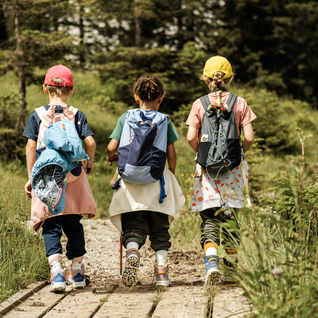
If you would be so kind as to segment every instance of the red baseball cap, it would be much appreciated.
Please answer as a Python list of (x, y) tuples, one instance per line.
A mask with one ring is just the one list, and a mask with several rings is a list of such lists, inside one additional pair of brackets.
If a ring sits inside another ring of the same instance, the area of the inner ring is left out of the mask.
[[(58, 65), (51, 67), (47, 72), (45, 79), (44, 84), (48, 85), (57, 86), (73, 86), (73, 77), (71, 72), (66, 66), (62, 65)], [(55, 78), (60, 78), (64, 80), (64, 83), (58, 83), (52, 82), (52, 78), (53, 80)]]

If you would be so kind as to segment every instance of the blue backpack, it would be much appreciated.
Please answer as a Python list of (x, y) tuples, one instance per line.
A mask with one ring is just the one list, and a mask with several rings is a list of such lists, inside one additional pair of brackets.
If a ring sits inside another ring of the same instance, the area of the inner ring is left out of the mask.
[(136, 184), (149, 184), (161, 180), (161, 191), (159, 203), (162, 203), (165, 196), (164, 189), (164, 182), (163, 173), (166, 161), (168, 122), (168, 116), (156, 111), (147, 111), (138, 109), (128, 110), (126, 116), (118, 150), (118, 173), (123, 180)]

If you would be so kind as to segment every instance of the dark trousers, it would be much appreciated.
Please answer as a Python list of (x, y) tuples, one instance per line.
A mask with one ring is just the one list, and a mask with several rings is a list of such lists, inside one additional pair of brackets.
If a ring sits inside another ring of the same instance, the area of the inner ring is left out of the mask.
[(86, 253), (85, 247), (84, 232), (82, 224), (80, 222), (82, 216), (76, 214), (72, 215), (61, 215), (50, 218), (46, 220), (43, 225), (43, 230), (42, 234), (44, 238), (45, 242), (46, 254), (47, 257), (54, 254), (62, 254), (62, 246), (60, 240), (63, 230), (68, 239), (66, 247), (66, 255), (70, 261), (74, 258), (82, 256)]
[(169, 226), (169, 219), (168, 215), (159, 212), (143, 211), (138, 211), (134, 212), (130, 212), (122, 214), (122, 224), (123, 236), (122, 240), (125, 248), (128, 243), (132, 241), (136, 242), (137, 240), (139, 243), (139, 248), (145, 244), (146, 239), (148, 235), (151, 242), (151, 246), (154, 251), (163, 250), (168, 251), (171, 245), (170, 241)]
[[(223, 212), (219, 212), (220, 208), (216, 207), (217, 208), (212, 208), (199, 212), (202, 220), (201, 227), (201, 238), (200, 242), (202, 247), (203, 248), (206, 243), (211, 242), (218, 244), (218, 246), (221, 242), (225, 249), (235, 249), (239, 243), (239, 237), (237, 234), (237, 230), (238, 226), (236, 217), (237, 209), (234, 209), (234, 211), (230, 217), (226, 217)], [(220, 231), (221, 227), (222, 222), (222, 231)]]

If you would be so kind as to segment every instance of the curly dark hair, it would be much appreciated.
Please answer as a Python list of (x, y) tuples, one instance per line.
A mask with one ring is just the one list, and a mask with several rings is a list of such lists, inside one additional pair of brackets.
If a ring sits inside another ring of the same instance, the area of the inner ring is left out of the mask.
[(152, 101), (164, 95), (164, 86), (162, 82), (158, 77), (149, 75), (150, 76), (144, 76), (138, 79), (136, 82), (133, 90), (134, 94), (138, 95), (141, 100), (144, 101)]

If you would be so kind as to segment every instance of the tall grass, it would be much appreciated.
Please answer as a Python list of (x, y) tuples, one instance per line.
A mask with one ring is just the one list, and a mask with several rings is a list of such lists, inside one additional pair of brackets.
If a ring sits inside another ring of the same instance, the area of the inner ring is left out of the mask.
[(22, 175), (20, 166), (16, 164), (11, 164), (4, 167), (0, 165), (0, 182), (2, 185), (0, 192), (0, 302), (2, 302), (20, 289), (36, 279), (48, 279), (48, 264), (45, 255), (44, 242), (41, 235), (34, 236), (29, 221), (30, 200), (26, 196), (21, 186), (26, 182)]

